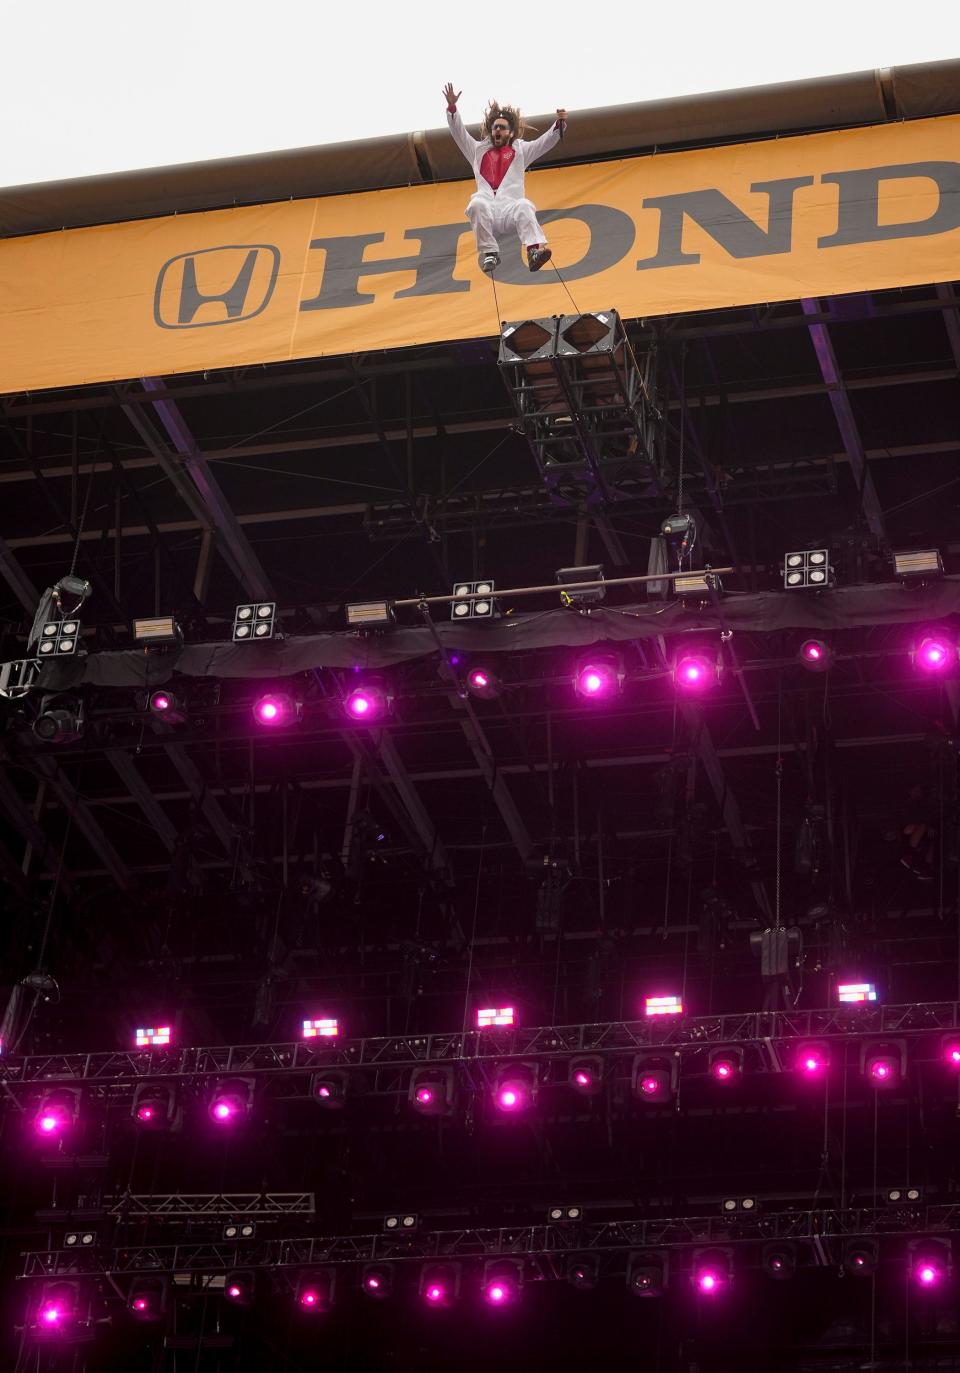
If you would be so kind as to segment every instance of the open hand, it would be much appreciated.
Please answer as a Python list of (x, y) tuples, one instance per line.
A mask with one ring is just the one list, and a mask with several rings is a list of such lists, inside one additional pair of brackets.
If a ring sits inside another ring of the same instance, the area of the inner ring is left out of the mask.
[(456, 108), (459, 98), (463, 91), (454, 93), (454, 87), (452, 82), (448, 82), (444, 87), (442, 92), (446, 100), (448, 108)]

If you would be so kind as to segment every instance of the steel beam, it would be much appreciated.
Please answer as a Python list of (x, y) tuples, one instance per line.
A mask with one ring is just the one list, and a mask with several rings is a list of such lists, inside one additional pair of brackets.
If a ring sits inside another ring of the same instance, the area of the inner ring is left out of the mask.
[(808, 298), (801, 301), (803, 312), (810, 319), (808, 329), (849, 462), (857, 484), (861, 504), (869, 529), (877, 540), (886, 543), (886, 535), (883, 514), (859, 431), (829, 334), (827, 323), (814, 321), (821, 313), (818, 301)]
[(720, 758), (699, 706), (686, 702), (680, 707), (691, 732), (694, 748), (704, 768), (735, 851), (746, 867), (757, 904), (766, 919), (772, 919), (773, 913), (763, 880), (753, 872), (752, 847), (747, 829), (743, 821), (738, 802), (727, 781)]
[[(163, 738), (163, 746), (168, 756), (187, 787), (192, 798), (199, 808), (227, 854), (233, 855), (238, 838), (235, 828), (230, 822), (212, 791), (207, 786), (198, 769), (183, 745)], [(154, 726), (158, 733), (160, 727)]]
[(142, 777), (129, 753), (122, 749), (106, 749), (106, 756), (140, 808), (165, 847), (171, 854), (175, 851), (177, 840), (176, 830), (154, 793)]
[(37, 751), (30, 754), (27, 766), (37, 775), (43, 778), (58, 795), (62, 803), (91, 847), (97, 854), (116, 884), (124, 891), (130, 891), (134, 885), (132, 874), (117, 852), (87, 805), (50, 755)]
[(0, 536), (0, 573), (14, 592), (23, 607), (32, 618), (40, 602), (40, 594), (36, 589), (28, 576), (21, 566), (8, 542)]
[[(184, 467), (199, 494), (202, 504), (218, 533), (218, 548), (224, 554), (248, 595), (264, 601), (276, 599), (271, 583), (210, 467), (194, 438), (176, 402), (170, 399), (156, 399), (154, 407), (176, 450), (184, 460)], [(143, 377), (140, 382), (148, 393), (158, 393), (166, 389), (161, 378)]]
[(486, 784), (515, 847), (523, 860), (529, 859), (534, 851), (534, 843), (509, 789), (504, 774), (498, 767), (491, 747), (478, 717), (471, 703), (455, 692), (450, 692), (448, 699), (460, 718), (461, 729), (476, 762), (481, 776)]

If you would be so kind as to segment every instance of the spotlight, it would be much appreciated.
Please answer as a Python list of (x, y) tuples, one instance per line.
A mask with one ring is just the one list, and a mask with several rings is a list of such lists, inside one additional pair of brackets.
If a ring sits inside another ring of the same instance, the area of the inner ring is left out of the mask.
[(394, 623), (394, 609), (392, 603), (384, 600), (359, 603), (352, 603), (345, 606), (347, 624), (349, 628), (367, 628), (386, 627)]
[(86, 1248), (93, 1247), (96, 1243), (97, 1237), (96, 1232), (90, 1231), (81, 1231), (79, 1232), (69, 1232), (65, 1233), (63, 1242), (65, 1248), (73, 1248), (82, 1247)]
[(394, 1275), (392, 1266), (387, 1264), (376, 1264), (372, 1263), (364, 1266), (361, 1273), (361, 1291), (367, 1296), (375, 1300), (385, 1300), (393, 1295)]
[(514, 1303), (519, 1296), (523, 1280), (523, 1264), (517, 1260), (501, 1259), (487, 1260), (484, 1266), (481, 1291), (484, 1301), (489, 1305), (495, 1307), (505, 1307)]
[(348, 718), (358, 723), (373, 723), (386, 714), (389, 704), (389, 698), (381, 688), (371, 685), (364, 685), (354, 689), (344, 698), (343, 707)]
[(171, 1026), (165, 1026), (137, 1028), (135, 1034), (135, 1044), (136, 1048), (167, 1046), (171, 1041)]
[(470, 669), (466, 676), (466, 684), (469, 694), (480, 699), (497, 699), (502, 693), (502, 684), (496, 674), (489, 668), (485, 666), (477, 666)]
[(304, 1019), (302, 1023), (302, 1039), (323, 1038), (334, 1038), (339, 1036), (340, 1030), (338, 1019), (328, 1017), (326, 1018)]
[(748, 1214), (756, 1214), (758, 1210), (758, 1199), (754, 1196), (725, 1198), (721, 1203), (721, 1212), (727, 1216), (741, 1212)]
[(875, 1273), (879, 1262), (879, 1248), (876, 1240), (848, 1240), (844, 1245), (842, 1255), (842, 1266), (844, 1272), (857, 1277), (869, 1277)]
[(333, 1268), (318, 1270), (302, 1274), (298, 1280), (295, 1295), (297, 1307), (303, 1312), (310, 1314), (327, 1312), (331, 1309), (334, 1299), (336, 1274)]
[(952, 1248), (949, 1241), (923, 1238), (910, 1241), (908, 1249), (910, 1274), (916, 1286), (922, 1290), (930, 1290), (940, 1286), (949, 1278), (952, 1268)]
[(894, 574), (903, 581), (919, 579), (924, 580), (931, 576), (939, 576), (943, 574), (943, 564), (939, 549), (914, 551), (893, 552)]
[(931, 675), (946, 675), (955, 667), (957, 659), (957, 646), (947, 635), (936, 633), (923, 637), (912, 651), (911, 655), (915, 668)]
[(428, 1264), (421, 1269), (418, 1287), (419, 1295), (428, 1306), (436, 1308), (452, 1306), (460, 1294), (461, 1276), (461, 1266), (457, 1264)]
[(247, 603), (236, 607), (232, 637), (235, 642), (250, 639), (266, 640), (274, 637), (276, 630), (276, 602), (269, 603)]
[(708, 1062), (708, 1070), (711, 1076), (715, 1081), (725, 1084), (734, 1081), (742, 1075), (743, 1069), (743, 1051), (739, 1048), (719, 1048), (710, 1051)]
[(182, 1122), (182, 1111), (178, 1104), (175, 1086), (171, 1084), (141, 1083), (135, 1089), (131, 1112), (131, 1117), (138, 1127), (148, 1130), (177, 1130)]
[(568, 1066), (568, 1084), (582, 1096), (590, 1097), (598, 1095), (603, 1089), (604, 1061), (599, 1057), (580, 1057), (571, 1060)]
[(59, 1137), (76, 1125), (79, 1117), (80, 1089), (67, 1088), (50, 1091), (42, 1097), (33, 1121), (35, 1131), (43, 1138), (53, 1139)]
[(481, 1030), (487, 1028), (513, 1026), (516, 1022), (514, 1007), (504, 1007), (502, 1008), (485, 1008), (477, 1010), (477, 1028)]
[(80, 1283), (73, 1281), (55, 1281), (42, 1283), (32, 1323), (32, 1333), (42, 1338), (59, 1337), (75, 1325), (80, 1315), (81, 1304)]
[(133, 1318), (138, 1321), (150, 1323), (162, 1320), (166, 1313), (167, 1284), (164, 1278), (144, 1278), (135, 1280), (130, 1287), (127, 1302), (127, 1308)]
[(784, 556), (783, 579), (785, 589), (799, 589), (806, 588), (823, 589), (834, 581), (833, 569), (829, 564), (829, 555), (827, 549), (818, 549), (805, 551), (789, 552)]
[(232, 1241), (249, 1240), (255, 1238), (256, 1232), (256, 1223), (251, 1221), (244, 1222), (230, 1222), (223, 1227), (223, 1241)]
[(668, 1278), (668, 1256), (664, 1253), (636, 1253), (629, 1254), (626, 1275), (627, 1288), (635, 1296), (647, 1299), (660, 1298), (665, 1294)]
[(907, 1203), (913, 1204), (921, 1201), (921, 1189), (914, 1187), (899, 1187), (888, 1190), (884, 1199), (890, 1204), (897, 1205)]
[(40, 711), (32, 725), (33, 734), (43, 743), (54, 744), (73, 742), (81, 738), (83, 734), (85, 721), (83, 703), (79, 698), (67, 695), (55, 695), (42, 697)]
[(941, 1051), (944, 1063), (954, 1071), (960, 1072), (960, 1037), (955, 1035), (945, 1036), (941, 1043)]
[(904, 1042), (898, 1041), (892, 1043), (865, 1045), (861, 1048), (860, 1060), (861, 1070), (870, 1085), (877, 1089), (886, 1089), (898, 1086), (905, 1075), (906, 1065), (906, 1052)]
[(173, 691), (166, 689), (158, 689), (150, 694), (147, 703), (148, 712), (171, 723), (183, 723), (187, 717), (184, 702)]
[(675, 574), (672, 579), (674, 595), (684, 601), (707, 601), (710, 597), (711, 582), (717, 593), (722, 592), (722, 585), (719, 578), (706, 571), (683, 574)]
[(842, 1004), (862, 1004), (878, 1001), (876, 985), (864, 981), (855, 983), (839, 984), (837, 990), (838, 1001)]
[(716, 656), (711, 657), (702, 652), (688, 652), (677, 655), (674, 663), (673, 674), (674, 683), (679, 690), (692, 694), (715, 687), (720, 681), (720, 665)]
[(812, 672), (824, 672), (831, 666), (832, 653), (826, 642), (816, 639), (808, 639), (801, 644), (798, 654), (799, 661), (803, 667)]
[(254, 1270), (239, 1270), (227, 1274), (224, 1283), (224, 1296), (227, 1302), (237, 1307), (248, 1308), (254, 1306), (256, 1291), (256, 1276)]
[(676, 1096), (678, 1081), (678, 1061), (675, 1056), (668, 1058), (639, 1055), (633, 1059), (631, 1080), (633, 1093), (640, 1100), (655, 1104), (672, 1100)]
[(511, 1063), (498, 1066), (494, 1081), (493, 1101), (497, 1110), (505, 1114), (521, 1114), (532, 1105), (537, 1095), (538, 1081), (537, 1065), (533, 1063)]
[(812, 1041), (798, 1045), (794, 1055), (794, 1066), (796, 1071), (805, 1078), (814, 1079), (822, 1077), (829, 1067), (829, 1048), (824, 1042)]
[(135, 643), (140, 644), (146, 647), (179, 644), (182, 638), (180, 626), (172, 616), (133, 620), (133, 635)]
[(796, 1249), (794, 1245), (786, 1243), (775, 1242), (764, 1245), (761, 1255), (761, 1266), (764, 1272), (772, 1279), (782, 1281), (791, 1279), (796, 1276), (797, 1262)]
[(548, 1208), (547, 1215), (548, 1222), (552, 1224), (571, 1223), (578, 1222), (583, 1219), (583, 1208), (579, 1205), (556, 1205)]
[(454, 598), (450, 604), (451, 619), (455, 620), (500, 618), (500, 605), (494, 596), (495, 584), (490, 578), (471, 582), (461, 582), (454, 585), (452, 592)]
[(574, 1289), (582, 1291), (590, 1291), (595, 1289), (599, 1283), (600, 1273), (600, 1265), (598, 1257), (594, 1255), (572, 1256), (567, 1262), (566, 1269), (566, 1280)]
[(415, 1213), (392, 1213), (384, 1217), (383, 1226), (384, 1231), (388, 1233), (394, 1233), (398, 1231), (410, 1232), (419, 1227), (419, 1216)]
[(271, 728), (287, 726), (300, 720), (302, 713), (302, 704), (286, 693), (270, 693), (256, 699), (253, 708), (254, 720), (258, 725)]
[(650, 996), (645, 998), (644, 1009), (646, 1017), (660, 1016), (683, 1015), (684, 1009), (682, 999), (679, 995), (672, 994), (668, 995)]
[(574, 679), (574, 690), (581, 699), (592, 701), (600, 701), (608, 699), (621, 691), (623, 678), (622, 664), (618, 658), (593, 655), (578, 662)]
[(331, 1070), (326, 1072), (315, 1074), (311, 1080), (311, 1097), (318, 1105), (328, 1110), (341, 1110), (346, 1106), (349, 1087), (349, 1075), (343, 1071)]
[(602, 564), (559, 569), (556, 573), (556, 580), (562, 586), (574, 586), (579, 583), (591, 582), (595, 585), (569, 591), (561, 589), (560, 596), (561, 604), (569, 607), (580, 608), (603, 601), (605, 597), (604, 572)]
[(447, 1116), (453, 1113), (455, 1101), (455, 1079), (453, 1067), (417, 1069), (412, 1073), (408, 1090), (408, 1100), (413, 1109), (422, 1115), (435, 1116)]
[(247, 1119), (252, 1115), (255, 1093), (255, 1083), (253, 1078), (232, 1078), (216, 1081), (211, 1090), (208, 1108), (208, 1113), (213, 1122), (222, 1127), (229, 1127)]
[(36, 648), (37, 655), (41, 658), (76, 654), (80, 641), (81, 626), (78, 619), (71, 619), (47, 621), (42, 626)]
[(723, 1249), (710, 1249), (694, 1251), (691, 1273), (692, 1282), (697, 1292), (706, 1297), (716, 1296), (728, 1288), (732, 1281), (732, 1263), (730, 1251)]

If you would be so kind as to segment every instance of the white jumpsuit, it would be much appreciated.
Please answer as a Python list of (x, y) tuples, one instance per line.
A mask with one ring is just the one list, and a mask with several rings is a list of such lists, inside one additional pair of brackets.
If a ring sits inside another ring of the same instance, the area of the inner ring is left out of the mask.
[(472, 225), (480, 254), (498, 251), (497, 233), (509, 230), (516, 230), (524, 247), (546, 243), (545, 235), (537, 219), (534, 204), (524, 196), (524, 171), (536, 160), (556, 145), (560, 138), (560, 132), (556, 125), (535, 140), (529, 141), (518, 139), (513, 142), (514, 158), (496, 191), (481, 173), (483, 155), (494, 146), (490, 139), (477, 140), (467, 131), (458, 112), (447, 109), (447, 118), (452, 136), (472, 167), (476, 178), (477, 190), (468, 203), (465, 212)]

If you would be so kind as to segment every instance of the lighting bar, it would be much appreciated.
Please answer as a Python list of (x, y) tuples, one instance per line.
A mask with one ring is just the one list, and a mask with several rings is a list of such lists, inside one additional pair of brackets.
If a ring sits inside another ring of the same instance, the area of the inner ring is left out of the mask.
[(645, 1016), (682, 1015), (684, 1010), (681, 996), (671, 994), (663, 996), (648, 996), (645, 1000)]
[(139, 1048), (151, 1046), (160, 1046), (169, 1045), (171, 1041), (171, 1026), (166, 1026), (154, 1028), (137, 1028), (135, 1038), (135, 1045)]
[(134, 641), (147, 646), (180, 643), (182, 638), (180, 627), (173, 616), (133, 620), (133, 633)]
[(942, 575), (943, 571), (942, 557), (938, 549), (929, 550), (894, 552), (893, 556), (895, 575), (905, 579), (930, 575)]
[(386, 600), (376, 600), (367, 602), (347, 604), (345, 608), (347, 625), (351, 628), (366, 627), (385, 627), (391, 625), (394, 621), (394, 613), (392, 603)]
[(337, 1037), (340, 1033), (338, 1020), (334, 1018), (317, 1018), (313, 1019), (304, 1019), (302, 1037), (307, 1040), (316, 1037), (329, 1038)]
[(859, 1004), (877, 1001), (877, 993), (875, 985), (867, 982), (838, 985), (838, 1001), (843, 1004)]
[(499, 1026), (513, 1026), (515, 1022), (515, 1014), (513, 1006), (502, 1008), (486, 1008), (477, 1010), (477, 1028), (481, 1029)]
[(471, 618), (484, 619), (500, 618), (499, 602), (494, 598), (495, 582), (489, 579), (477, 581), (456, 583), (453, 588), (453, 600), (451, 604), (451, 619), (458, 620)]

